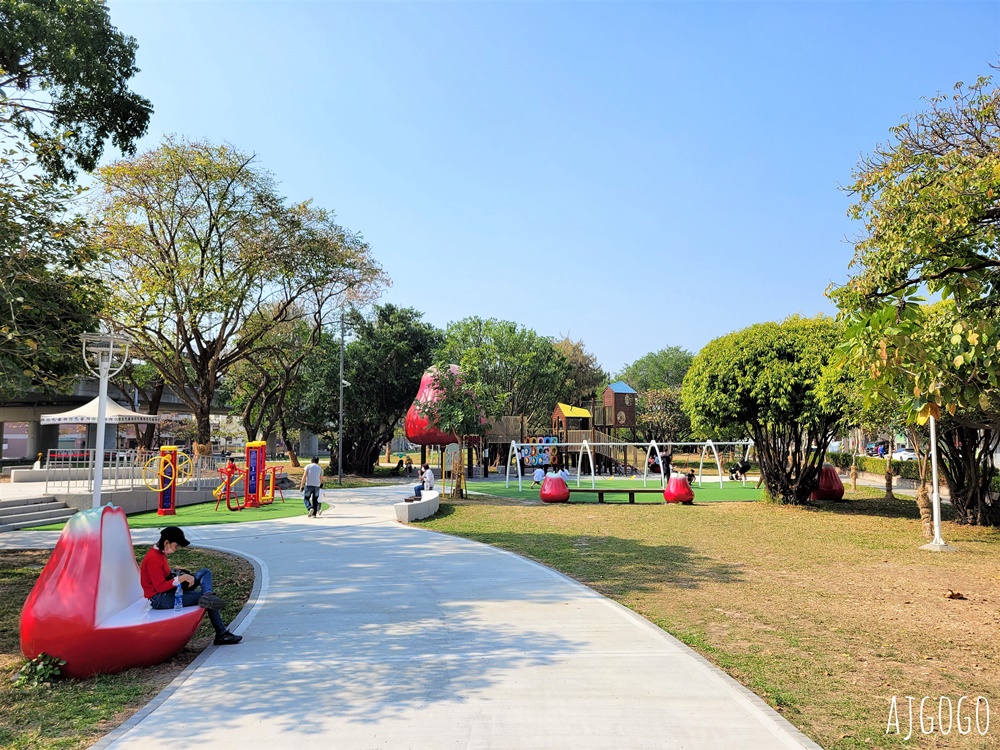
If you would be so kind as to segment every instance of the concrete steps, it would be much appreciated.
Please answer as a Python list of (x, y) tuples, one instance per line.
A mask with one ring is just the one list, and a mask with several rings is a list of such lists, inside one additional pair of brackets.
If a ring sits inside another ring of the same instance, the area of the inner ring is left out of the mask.
[(40, 497), (0, 500), (0, 532), (9, 531), (68, 520), (77, 511), (73, 508), (67, 507), (65, 503), (46, 497)]

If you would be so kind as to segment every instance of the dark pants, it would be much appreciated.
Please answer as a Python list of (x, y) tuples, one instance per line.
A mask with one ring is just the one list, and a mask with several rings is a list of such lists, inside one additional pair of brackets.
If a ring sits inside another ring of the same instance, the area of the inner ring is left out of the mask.
[(318, 515), (320, 508), (320, 502), (319, 498), (320, 492), (320, 487), (316, 486), (306, 486), (304, 490), (304, 500), (307, 510), (311, 510), (314, 515)]
[[(212, 592), (212, 575), (209, 569), (204, 568), (194, 573), (195, 587), (183, 589), (182, 593), (183, 607), (197, 606), (202, 594)], [(150, 600), (152, 608), (162, 610), (174, 608), (175, 589), (155, 594)], [(227, 631), (218, 610), (211, 609), (207, 610), (210, 622), (217, 635)]]

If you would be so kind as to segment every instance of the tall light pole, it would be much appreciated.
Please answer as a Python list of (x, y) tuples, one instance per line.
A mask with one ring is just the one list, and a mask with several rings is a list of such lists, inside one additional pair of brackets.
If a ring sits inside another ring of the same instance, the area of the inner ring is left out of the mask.
[(342, 466), (343, 442), (344, 433), (343, 429), (344, 407), (343, 401), (344, 393), (344, 348), (345, 326), (343, 315), (341, 315), (340, 322), (340, 358), (339, 381), (339, 409), (338, 432), (338, 484), (342, 486), (343, 470)]
[(120, 372), (127, 362), (129, 343), (127, 339), (107, 334), (90, 333), (81, 335), (84, 361), (89, 371), (99, 379), (98, 415), (97, 419), (92, 508), (100, 507), (103, 476), (105, 428), (108, 387), (108, 383), (111, 376)]
[(921, 549), (936, 551), (955, 551), (956, 548), (945, 543), (941, 534), (941, 511), (938, 481), (936, 422), (934, 417), (930, 415), (930, 445), (932, 476), (932, 505), (934, 538), (932, 542), (922, 545)]

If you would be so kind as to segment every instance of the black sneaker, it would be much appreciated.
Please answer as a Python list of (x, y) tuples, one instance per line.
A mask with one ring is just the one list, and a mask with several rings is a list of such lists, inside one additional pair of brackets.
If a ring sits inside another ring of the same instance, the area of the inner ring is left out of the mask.
[(215, 610), (222, 609), (225, 605), (225, 601), (220, 597), (211, 592), (209, 592), (202, 595), (198, 601), (198, 606), (208, 610)]
[(234, 634), (228, 631), (224, 633), (216, 636), (214, 640), (214, 645), (234, 645), (240, 643), (242, 639), (242, 636)]

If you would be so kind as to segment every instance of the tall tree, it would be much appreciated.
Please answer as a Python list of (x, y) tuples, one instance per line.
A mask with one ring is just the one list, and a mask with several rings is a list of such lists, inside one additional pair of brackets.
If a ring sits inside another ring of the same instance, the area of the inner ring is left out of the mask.
[(116, 281), (106, 315), (108, 326), (129, 332), (135, 341), (136, 355), (155, 366), (195, 416), (201, 450), (209, 443), (211, 431), (209, 416), (220, 380), (237, 363), (270, 348), (269, 333), (276, 328), (300, 321), (317, 333), (345, 303), (369, 296), (385, 279), (362, 238), (335, 223), (331, 214), (304, 203), (287, 206), (276, 194), (271, 175), (256, 165), (254, 157), (231, 147), (170, 139), (155, 151), (99, 169), (101, 240), (109, 259), (100, 271)]
[(134, 144), (146, 131), (152, 110), (151, 102), (128, 89), (129, 80), (139, 71), (135, 64), (136, 40), (113, 27), (105, 4), (96, 0), (0, 0), (0, 129), (7, 135), (18, 134), (32, 144), (43, 167), (55, 177), (71, 178), (77, 168), (93, 171), (109, 138), (124, 154), (134, 153)]
[(676, 442), (688, 440), (691, 430), (691, 421), (682, 408), (681, 388), (677, 387), (648, 389), (638, 395), (637, 424), (643, 440), (655, 440), (659, 442)]
[(640, 392), (656, 389), (681, 386), (693, 358), (691, 353), (679, 347), (671, 346), (655, 352), (650, 352), (624, 368), (615, 378), (624, 381)]
[(560, 391), (570, 373), (570, 365), (564, 356), (553, 347), (551, 340), (513, 322), (470, 317), (448, 325), (443, 346), (438, 360), (460, 365), (463, 382), (478, 389), (486, 401), (500, 411), (486, 416), (524, 415), (532, 426), (547, 425)]
[(842, 387), (839, 399), (832, 396), (837, 390), (832, 382), (825, 383), (823, 399), (819, 386), (823, 378), (836, 382), (840, 376), (838, 370), (829, 366), (830, 356), (841, 339), (842, 327), (831, 319), (821, 316), (811, 319), (792, 317), (780, 323), (761, 323), (711, 341), (694, 359), (683, 384), (683, 404), (696, 429), (745, 429), (753, 438), (768, 491), (773, 499), (790, 504), (804, 504), (817, 485), (826, 448), (842, 424), (847, 390)]
[(81, 217), (66, 214), (73, 192), (40, 175), (31, 173), (32, 157), (16, 144), (0, 157), (0, 336), (0, 400), (11, 400), (30, 390), (55, 391), (67, 388), (83, 371), (79, 334), (95, 329), (104, 294), (102, 285), (82, 271), (95, 254), (88, 229)]
[(598, 388), (608, 382), (608, 375), (598, 363), (595, 355), (588, 352), (581, 340), (573, 341), (567, 336), (552, 345), (568, 361), (569, 371), (559, 397), (563, 402), (572, 405), (582, 405), (597, 398)]
[[(395, 428), (412, 402), (423, 373), (433, 361), (433, 353), (441, 343), (441, 332), (422, 320), (422, 314), (412, 308), (400, 308), (392, 305), (375, 306), (368, 317), (354, 310), (345, 317), (352, 339), (345, 348), (345, 378), (350, 384), (344, 391), (343, 463), (348, 471), (366, 475), (372, 473), (381, 449), (393, 436)], [(340, 345), (339, 333), (328, 332), (315, 352), (311, 353), (304, 364), (302, 378), (306, 392), (289, 418), (292, 422), (334, 439), (337, 435), (339, 415)]]

